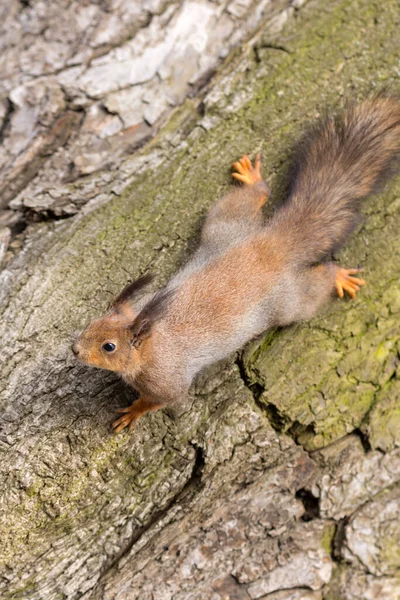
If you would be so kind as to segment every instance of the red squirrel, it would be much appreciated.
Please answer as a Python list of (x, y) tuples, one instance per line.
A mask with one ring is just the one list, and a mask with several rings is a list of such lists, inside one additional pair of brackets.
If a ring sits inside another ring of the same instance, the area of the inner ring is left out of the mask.
[(309, 319), (326, 303), (335, 291), (341, 299), (346, 291), (352, 299), (365, 281), (357, 276), (361, 269), (344, 269), (330, 261), (331, 253), (340, 247), (357, 225), (360, 201), (371, 194), (388, 179), (395, 161), (400, 157), (400, 101), (395, 98), (379, 96), (347, 109), (341, 116), (327, 116), (305, 135), (297, 149), (286, 200), (268, 221), (264, 222), (261, 209), (268, 198), (269, 190), (260, 173), (260, 155), (256, 158), (254, 167), (246, 155), (233, 164), (233, 176), (240, 184), (211, 207), (202, 230), (200, 245), (191, 260), (157, 293), (138, 298), (152, 278), (147, 275), (130, 284), (119, 294), (106, 314), (90, 323), (73, 345), (74, 354), (84, 363), (116, 372), (141, 395), (130, 407), (117, 410), (121, 415), (112, 426), (118, 432), (132, 426), (141, 416), (185, 397), (196, 374), (205, 367), (224, 358), (267, 329)]

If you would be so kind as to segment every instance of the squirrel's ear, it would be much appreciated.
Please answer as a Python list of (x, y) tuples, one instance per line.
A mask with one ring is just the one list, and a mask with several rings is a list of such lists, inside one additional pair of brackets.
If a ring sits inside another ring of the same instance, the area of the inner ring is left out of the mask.
[(119, 308), (129, 300), (132, 300), (135, 296), (141, 292), (143, 288), (150, 284), (153, 280), (154, 276), (150, 274), (145, 274), (145, 275), (132, 282), (125, 286), (121, 292), (117, 296), (110, 305), (110, 309), (116, 310)]
[(150, 336), (152, 326), (165, 315), (168, 305), (175, 291), (163, 288), (155, 294), (151, 300), (146, 304), (134, 320), (129, 327), (132, 335), (131, 343), (134, 347), (138, 348), (144, 339)]
[(139, 322), (135, 324), (135, 321), (130, 328), (132, 334), (131, 343), (132, 347), (138, 348), (141, 344), (150, 334), (152, 324), (149, 320), (144, 319)]

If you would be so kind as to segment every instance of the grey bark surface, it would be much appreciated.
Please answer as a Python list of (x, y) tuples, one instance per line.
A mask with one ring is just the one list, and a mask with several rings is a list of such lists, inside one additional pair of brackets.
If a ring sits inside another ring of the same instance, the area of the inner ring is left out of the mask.
[(368, 285), (355, 302), (334, 302), (323, 315), (306, 324), (268, 333), (237, 355), (201, 374), (185, 404), (144, 417), (130, 434), (113, 435), (110, 430), (116, 408), (131, 402), (134, 394), (116, 376), (77, 365), (69, 349), (75, 331), (103, 310), (125, 282), (151, 269), (160, 286), (192, 252), (206, 208), (229, 186), (229, 164), (243, 153), (263, 152), (264, 173), (278, 199), (283, 196), (290, 148), (303, 129), (323, 111), (387, 86), (398, 90), (399, 2), (387, 0), (384, 11), (371, 0), (291, 2), (114, 2), (103, 3), (9, 3), (2, 20), (2, 140), (0, 160), (3, 212), (0, 216), (2, 378), (0, 448), (0, 594), (3, 598), (114, 600), (355, 600), (396, 599), (400, 594), (400, 401), (399, 180), (365, 204), (365, 220), (338, 259), (343, 266), (365, 265)]

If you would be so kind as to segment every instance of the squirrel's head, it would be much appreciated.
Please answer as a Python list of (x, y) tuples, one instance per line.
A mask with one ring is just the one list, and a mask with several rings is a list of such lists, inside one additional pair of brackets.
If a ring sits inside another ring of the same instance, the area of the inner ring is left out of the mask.
[(161, 292), (157, 293), (144, 307), (138, 314), (132, 305), (137, 294), (152, 281), (151, 275), (146, 275), (126, 286), (113, 302), (109, 310), (103, 317), (93, 320), (80, 335), (73, 345), (72, 350), (79, 360), (85, 364), (121, 373), (129, 372), (131, 376), (138, 372), (141, 366), (143, 350), (146, 341), (150, 336), (152, 327), (163, 311), (168, 294)]
[(121, 373), (125, 372), (127, 368), (132, 368), (138, 356), (138, 348), (135, 348), (132, 343), (132, 336), (129, 327), (133, 319), (128, 320), (124, 313), (110, 312), (100, 318), (92, 320), (74, 343), (72, 349), (77, 358), (85, 364)]

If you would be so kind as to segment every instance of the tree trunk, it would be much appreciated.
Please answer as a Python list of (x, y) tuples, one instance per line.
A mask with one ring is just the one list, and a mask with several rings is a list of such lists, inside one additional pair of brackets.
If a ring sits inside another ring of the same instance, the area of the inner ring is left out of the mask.
[[(116, 376), (77, 365), (69, 349), (74, 333), (106, 308), (111, 298), (127, 281), (150, 269), (162, 285), (194, 248), (201, 219), (214, 199), (229, 186), (229, 164), (243, 153), (263, 152), (263, 172), (275, 192), (273, 203), (283, 195), (290, 148), (305, 126), (326, 109), (398, 82), (399, 2), (388, 0), (383, 8), (370, 0), (345, 0), (280, 3), (216, 3), (185, 0), (182, 4), (164, 3), (120, 21), (125, 4), (114, 2), (101, 17), (97, 6), (80, 7), (80, 19), (90, 22), (78, 46), (65, 19), (65, 37), (74, 48), (75, 60), (33, 27), (35, 9), (24, 3), (33, 32), (30, 45), (22, 35), (15, 44), (28, 67), (16, 76), (8, 54), (3, 136), (4, 161), (3, 198), (30, 223), (23, 235), (23, 248), (12, 258), (9, 250), (0, 278), (2, 359), (1, 500), (0, 536), (1, 542), (0, 592), (3, 598), (135, 600), (326, 600), (395, 599), (400, 593), (400, 446), (399, 318), (400, 224), (399, 181), (365, 204), (366, 219), (338, 259), (343, 266), (365, 265), (368, 284), (355, 301), (335, 301), (323, 315), (306, 324), (268, 333), (239, 354), (201, 374), (187, 404), (145, 416), (131, 433), (113, 434), (110, 429), (116, 408), (130, 403), (133, 394)], [(177, 32), (159, 74), (139, 82), (127, 76), (145, 63), (152, 73), (151, 38), (172, 31)], [(185, 29), (185, 21), (207, 23), (208, 44), (183, 49), (184, 59), (171, 52), (196, 34)], [(40, 48), (49, 59), (57, 57), (47, 70), (35, 73)], [(123, 71), (127, 51), (134, 62), (133, 48), (142, 51), (142, 59)], [(139, 87), (142, 113), (127, 114)], [(23, 17), (14, 12), (9, 21), (18, 24)], [(37, 121), (26, 127), (27, 114)]]

